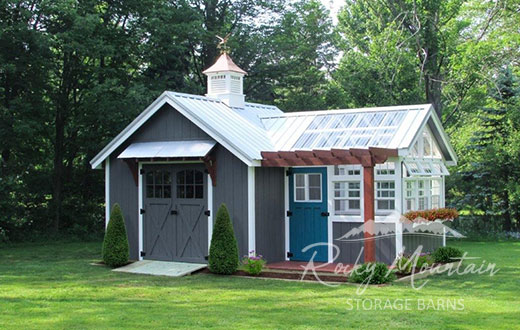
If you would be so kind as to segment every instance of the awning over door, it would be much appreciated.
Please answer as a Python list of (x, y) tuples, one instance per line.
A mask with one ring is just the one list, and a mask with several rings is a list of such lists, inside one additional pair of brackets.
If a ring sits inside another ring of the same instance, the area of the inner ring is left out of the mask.
[(198, 140), (190, 140), (186, 141), (172, 141), (150, 142), (134, 143), (129, 146), (117, 157), (121, 159), (136, 158), (184, 158), (203, 157), (207, 155), (215, 145), (216, 141)]

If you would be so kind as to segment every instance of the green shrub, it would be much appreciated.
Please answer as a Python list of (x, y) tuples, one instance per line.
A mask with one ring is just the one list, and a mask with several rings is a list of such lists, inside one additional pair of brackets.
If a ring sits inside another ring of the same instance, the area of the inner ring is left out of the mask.
[(349, 281), (354, 283), (377, 284), (382, 284), (392, 282), (396, 277), (394, 272), (389, 270), (387, 265), (383, 263), (365, 263), (351, 272), (349, 276)]
[(232, 224), (229, 213), (225, 204), (222, 204), (218, 210), (212, 236), (209, 257), (209, 269), (212, 273), (229, 275), (234, 273), (237, 269), (239, 264), (238, 255), (238, 248)]
[(416, 266), (415, 265), (416, 271), (420, 271), (423, 267), (424, 265), (424, 270), (425, 269), (433, 265), (434, 261), (432, 257), (430, 255), (426, 254), (427, 255), (422, 255), (417, 257)]
[(413, 265), (413, 261), (406, 257), (403, 256), (399, 258), (396, 263), (396, 269), (397, 273), (404, 275), (410, 274), (412, 270)]
[(251, 275), (257, 275), (261, 273), (266, 262), (261, 255), (256, 255), (255, 251), (250, 251), (251, 256), (244, 256), (242, 260), (242, 262), (244, 266), (244, 271)]
[(128, 263), (129, 253), (129, 247), (125, 224), (121, 209), (118, 204), (114, 204), (110, 216), (110, 220), (107, 227), (103, 243), (102, 257), (105, 264), (111, 267), (119, 267)]
[(432, 255), (434, 262), (439, 263), (447, 263), (452, 262), (457, 260), (455, 259), (462, 257), (463, 253), (461, 250), (453, 247), (445, 246), (447, 247), (441, 247), (435, 250)]

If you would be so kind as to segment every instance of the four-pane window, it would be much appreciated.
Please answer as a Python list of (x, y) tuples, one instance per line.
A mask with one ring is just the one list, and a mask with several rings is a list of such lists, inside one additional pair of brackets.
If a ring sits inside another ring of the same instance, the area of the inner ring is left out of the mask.
[(308, 201), (313, 202), (321, 201), (322, 197), (322, 193), (321, 174), (317, 173), (298, 173), (294, 175), (294, 200), (297, 202), (304, 202)]
[(196, 170), (185, 170), (177, 172), (177, 198), (190, 199), (202, 199), (204, 187), (203, 172)]

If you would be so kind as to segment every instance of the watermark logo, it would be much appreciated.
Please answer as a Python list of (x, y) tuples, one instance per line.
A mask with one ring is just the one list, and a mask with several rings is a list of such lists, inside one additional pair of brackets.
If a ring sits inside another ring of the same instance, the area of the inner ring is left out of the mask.
[[(381, 276), (380, 269), (376, 269), (376, 264), (372, 263), (362, 267), (364, 256), (364, 245), (367, 240), (395, 239), (397, 226), (382, 225), (373, 221), (369, 223), (364, 223), (351, 229), (340, 237), (334, 240), (337, 244), (331, 244), (323, 242), (311, 244), (302, 249), (302, 252), (314, 251), (310, 259), (303, 268), (302, 281), (308, 273), (313, 275), (317, 281), (326, 286), (335, 287), (341, 284), (323, 281), (319, 275), (326, 267), (330, 269), (330, 264), (318, 263), (313, 260), (317, 256), (316, 248), (325, 246), (331, 250), (332, 261), (335, 265), (334, 275), (349, 276), (353, 274), (362, 275), (364, 279), (358, 286), (356, 293), (359, 295), (363, 294), (375, 276)], [(424, 263), (418, 264), (420, 257), (424, 256), (422, 244), (418, 244), (413, 252), (402, 259), (397, 257), (387, 268), (385, 276), (393, 276), (397, 268), (406, 268), (412, 270), (408, 276), (411, 285), (416, 291), (421, 289), (431, 280), (425, 279), (418, 284), (418, 274), (421, 278), (435, 274), (445, 274), (449, 276), (460, 276), (468, 274), (474, 274), (494, 276), (499, 270), (494, 263), (490, 263), (478, 257), (470, 257), (466, 252), (459, 258), (454, 258), (451, 263), (439, 264), (428, 264)], [(446, 234), (453, 237), (463, 237), (459, 233), (446, 226), (440, 221), (417, 221), (411, 222), (405, 219), (400, 219), (403, 230), (402, 235), (418, 235), (422, 237), (442, 237)], [(341, 252), (341, 248), (347, 248), (358, 249), (357, 257), (353, 263), (345, 263), (338, 262)], [(404, 255), (406, 249), (404, 245), (400, 257)]]

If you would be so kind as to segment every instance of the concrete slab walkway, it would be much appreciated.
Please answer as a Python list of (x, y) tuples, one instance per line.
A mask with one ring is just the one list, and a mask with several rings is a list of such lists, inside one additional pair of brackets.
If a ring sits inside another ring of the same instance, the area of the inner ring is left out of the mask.
[(152, 260), (141, 260), (133, 263), (119, 268), (113, 269), (113, 271), (139, 274), (156, 275), (168, 276), (177, 277), (185, 276), (204, 268), (208, 266), (205, 264), (188, 263), (178, 262), (154, 261)]

